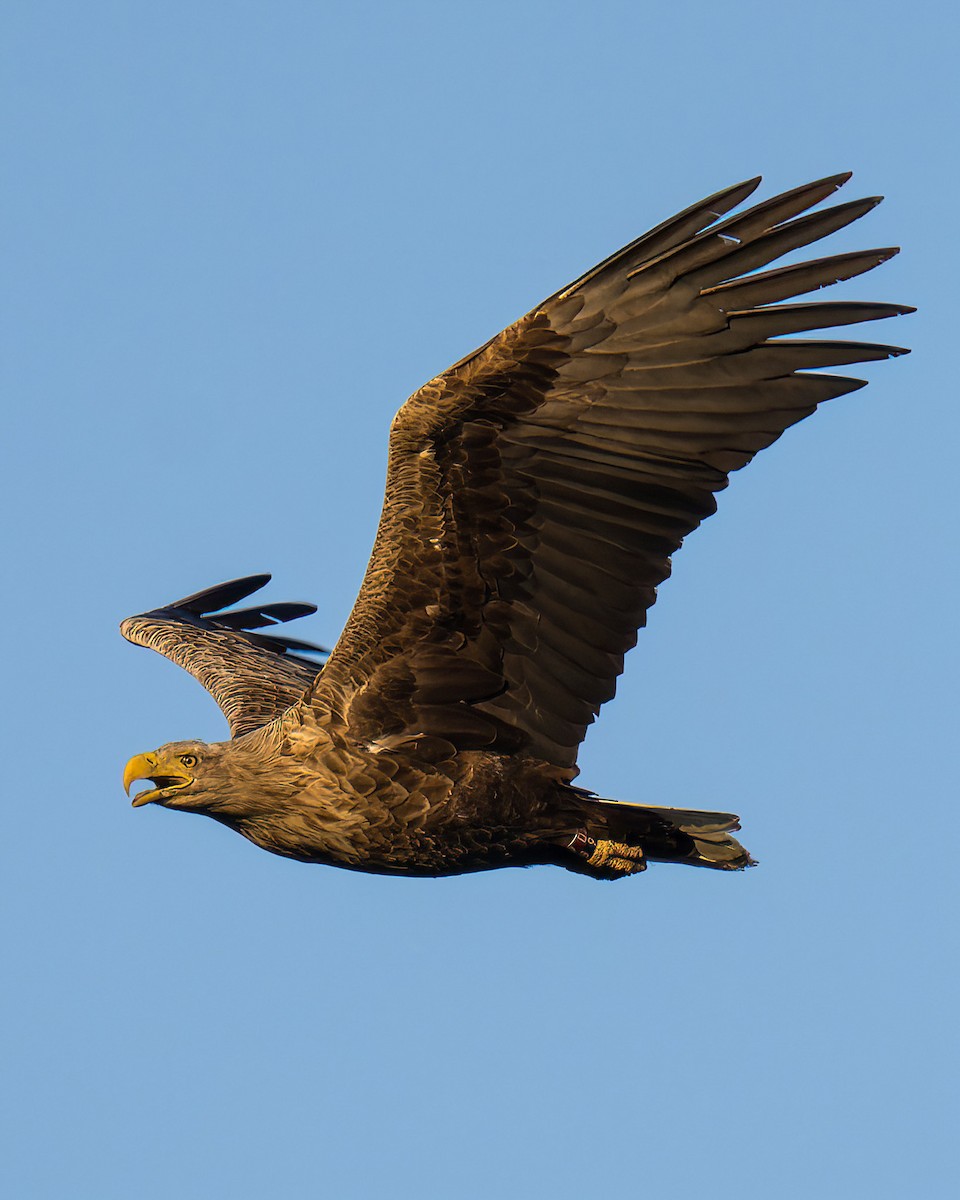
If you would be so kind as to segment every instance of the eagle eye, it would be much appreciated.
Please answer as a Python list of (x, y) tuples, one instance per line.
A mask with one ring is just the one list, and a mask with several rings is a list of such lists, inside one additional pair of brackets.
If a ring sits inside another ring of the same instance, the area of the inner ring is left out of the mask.
[(192, 768), (196, 766), (198, 762), (197, 756), (190, 754), (185, 754), (180, 756), (180, 761), (186, 768)]

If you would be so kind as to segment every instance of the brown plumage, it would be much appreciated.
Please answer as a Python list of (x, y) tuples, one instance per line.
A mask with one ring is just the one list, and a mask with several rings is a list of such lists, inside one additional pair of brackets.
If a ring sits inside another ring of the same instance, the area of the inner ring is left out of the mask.
[(730, 831), (739, 827), (735, 816), (603, 801), (574, 786), (578, 746), (615, 683), (681, 540), (716, 509), (714, 496), (739, 468), (822, 402), (861, 387), (864, 381), (808, 370), (887, 358), (904, 352), (887, 345), (784, 337), (913, 311), (897, 304), (784, 302), (871, 269), (896, 253), (894, 248), (843, 254), (757, 272), (776, 259), (849, 224), (878, 203), (873, 198), (808, 212), (850, 178), (844, 174), (803, 186), (722, 220), (757, 187), (758, 178), (725, 190), (679, 214), (618, 252), (412, 395), (391, 424), (385, 504), (371, 559), (349, 622), (325, 665), (303, 657), (309, 646), (256, 631), (313, 610), (308, 605), (274, 605), (222, 612), (267, 582), (265, 576), (235, 581), (122, 623), (123, 636), (164, 653), (197, 677), (225, 711), (234, 740), (220, 744), (180, 743), (130, 761), (124, 779), (149, 778), (158, 786), (134, 800), (205, 812), (271, 851), (297, 858), (383, 873), (442, 875), (501, 866), (554, 863), (598, 877), (615, 878), (642, 869), (647, 858), (731, 869), (751, 862)]

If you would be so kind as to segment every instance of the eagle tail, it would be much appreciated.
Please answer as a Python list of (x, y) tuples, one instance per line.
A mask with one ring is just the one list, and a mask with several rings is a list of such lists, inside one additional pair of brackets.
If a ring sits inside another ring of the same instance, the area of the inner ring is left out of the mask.
[(646, 805), (584, 798), (579, 810), (583, 823), (567, 847), (573, 854), (573, 861), (566, 864), (573, 870), (606, 879), (619, 878), (645, 869), (646, 861), (676, 862), (722, 870), (740, 870), (756, 864), (751, 856), (731, 832), (740, 828), (738, 817), (732, 814), (688, 809), (655, 807)]

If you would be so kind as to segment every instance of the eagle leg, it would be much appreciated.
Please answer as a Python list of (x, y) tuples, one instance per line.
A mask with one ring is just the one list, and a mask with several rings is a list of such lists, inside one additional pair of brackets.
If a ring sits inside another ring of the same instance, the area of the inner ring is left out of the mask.
[(644, 871), (647, 864), (641, 847), (607, 839), (595, 839), (580, 828), (574, 835), (567, 847), (586, 860), (586, 865), (600, 878), (612, 879)]

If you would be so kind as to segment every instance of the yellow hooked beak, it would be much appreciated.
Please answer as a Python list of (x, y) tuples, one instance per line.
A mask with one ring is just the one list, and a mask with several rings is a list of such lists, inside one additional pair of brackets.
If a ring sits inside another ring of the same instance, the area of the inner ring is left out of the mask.
[(132, 806), (136, 807), (159, 800), (193, 782), (192, 777), (185, 774), (182, 766), (177, 760), (171, 761), (154, 753), (137, 755), (130, 759), (124, 768), (123, 781), (124, 790), (129, 795), (132, 784), (139, 780), (146, 780), (154, 783), (155, 787), (138, 794), (133, 799)]

